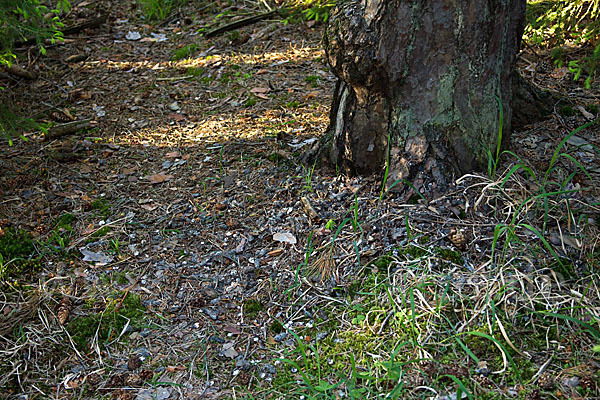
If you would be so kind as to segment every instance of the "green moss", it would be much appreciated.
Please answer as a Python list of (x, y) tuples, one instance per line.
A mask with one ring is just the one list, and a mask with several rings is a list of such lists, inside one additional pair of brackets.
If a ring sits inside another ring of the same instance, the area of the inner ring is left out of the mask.
[(411, 245), (400, 248), (395, 249), (395, 253), (408, 259), (413, 259), (422, 257), (426, 255), (427, 254), (427, 250), (421, 247), (412, 245)]
[(568, 280), (578, 277), (575, 270), (575, 267), (571, 261), (567, 258), (562, 257), (558, 260), (555, 260), (548, 266), (553, 270), (562, 276), (563, 279)]
[(183, 59), (190, 58), (192, 55), (194, 53), (200, 49), (200, 45), (193, 43), (195, 44), (190, 44), (183, 47), (174, 51), (172, 56), (171, 59), (173, 61), (178, 61)]
[(268, 160), (274, 162), (278, 163), (280, 161), (286, 160), (286, 159), (282, 154), (274, 152), (275, 153), (271, 153), (268, 157)]
[(62, 215), (55, 221), (55, 229), (60, 230), (73, 231), (72, 225), (71, 225), (76, 219), (76, 218), (73, 214), (69, 213), (66, 213)]
[(230, 42), (233, 42), (239, 40), (241, 36), (240, 32), (238, 30), (234, 30), (227, 33), (227, 37)]
[(388, 266), (393, 262), (393, 258), (389, 255), (385, 255), (372, 262), (373, 267), (377, 268), (377, 270), (382, 271), (387, 271)]
[(110, 203), (104, 199), (103, 198), (99, 198), (99, 199), (94, 200), (91, 205), (92, 209), (93, 210), (97, 211), (102, 217), (107, 218), (111, 215), (110, 208)]
[[(112, 231), (112, 228), (109, 226), (104, 226), (93, 233), (92, 232), (91, 238), (99, 238), (105, 236)], [(93, 241), (93, 239), (91, 240), (87, 240), (89, 241)]]
[(40, 257), (34, 258), (35, 250), (32, 235), (23, 230), (10, 228), (0, 230), (0, 289), (7, 291), (11, 289), (21, 289), (26, 282), (35, 274), (41, 271), (42, 265)]
[(566, 105), (561, 105), (558, 110), (560, 115), (567, 117), (570, 117), (576, 115), (577, 113), (573, 107)]
[(452, 262), (453, 264), (462, 265), (463, 263), (463, 258), (460, 252), (446, 248), (436, 247), (435, 250), (435, 254), (442, 259), (448, 261)]
[(300, 106), (302, 104), (298, 101), (291, 101), (285, 104), (285, 108), (296, 108)]
[(87, 316), (81, 316), (75, 319), (67, 325), (67, 330), (80, 350), (84, 351), (88, 350), (92, 340), (97, 333), (98, 339), (101, 343), (111, 340), (119, 336), (128, 320), (130, 325), (134, 325), (139, 322), (144, 314), (140, 299), (136, 294), (128, 293), (117, 311), (115, 309), (120, 300), (122, 293), (110, 300), (109, 304), (105, 306), (103, 312), (93, 313)]
[(18, 258), (29, 258), (35, 250), (32, 237), (30, 233), (24, 230), (9, 228), (0, 230), (0, 254), (5, 262)]
[(269, 330), (273, 333), (276, 334), (280, 333), (284, 330), (283, 326), (279, 321), (275, 320), (271, 323)]
[(431, 240), (429, 236), (425, 235), (423, 235), (419, 237), (418, 242), (421, 245), (426, 245)]
[(125, 272), (119, 271), (118, 272), (114, 271), (116, 272), (103, 274), (100, 276), (100, 280), (103, 284), (108, 285), (112, 284), (114, 282), (121, 285), (127, 284), (129, 282), (127, 279)]
[(598, 114), (599, 112), (599, 105), (597, 104), (587, 104), (586, 106), (585, 104), (585, 109), (589, 112), (593, 114)]
[(313, 88), (318, 86), (319, 77), (316, 75), (309, 75), (305, 77), (305, 80), (306, 82), (311, 84)]
[(251, 318), (255, 317), (258, 313), (264, 309), (264, 305), (259, 301), (256, 299), (249, 299), (244, 302), (243, 310), (245, 313), (247, 317)]
[(421, 196), (416, 194), (412, 194), (407, 201), (407, 204), (415, 205), (419, 204), (419, 200), (421, 199)]
[(203, 76), (205, 72), (203, 68), (197, 67), (188, 67), (186, 70), (186, 74), (189, 75), (193, 75), (191, 76), (198, 77)]

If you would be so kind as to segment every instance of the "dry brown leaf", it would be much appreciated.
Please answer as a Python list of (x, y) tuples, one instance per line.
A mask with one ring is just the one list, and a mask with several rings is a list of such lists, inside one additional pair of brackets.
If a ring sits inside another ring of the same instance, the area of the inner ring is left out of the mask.
[(175, 121), (179, 122), (185, 120), (185, 116), (182, 115), (177, 113), (170, 113), (166, 116), (169, 118)]
[(82, 164), (79, 169), (79, 172), (83, 174), (86, 174), (92, 172), (92, 168), (89, 166), (85, 164)]
[(238, 335), (242, 333), (238, 326), (232, 325), (225, 325), (224, 328), (225, 331)]
[(554, 79), (561, 79), (565, 77), (569, 72), (569, 70), (567, 67), (563, 67), (561, 68), (556, 69), (549, 75)]
[(80, 234), (86, 236), (84, 235), (88, 235), (94, 232), (96, 229), (94, 226), (94, 224), (89, 224), (84, 228), (79, 231)]
[(130, 168), (126, 168), (122, 170), (122, 173), (125, 175), (130, 175), (134, 173), (137, 169), (137, 168), (138, 167), (134, 166)]
[(250, 92), (256, 95), (261, 94), (269, 93), (270, 91), (270, 89), (265, 87), (255, 87), (250, 90)]
[(595, 115), (589, 112), (582, 106), (577, 106), (576, 108), (578, 109), (585, 118), (589, 120), (593, 120), (595, 117)]
[(157, 184), (162, 183), (169, 180), (173, 178), (173, 176), (165, 173), (166, 172), (161, 172), (154, 175), (148, 176), (147, 179), (153, 184)]
[(283, 249), (276, 249), (269, 252), (268, 253), (269, 256), (273, 257), (281, 255), (283, 253)]
[(165, 155), (166, 158), (177, 158), (181, 157), (181, 155), (179, 151), (172, 151), (174, 152), (170, 152)]

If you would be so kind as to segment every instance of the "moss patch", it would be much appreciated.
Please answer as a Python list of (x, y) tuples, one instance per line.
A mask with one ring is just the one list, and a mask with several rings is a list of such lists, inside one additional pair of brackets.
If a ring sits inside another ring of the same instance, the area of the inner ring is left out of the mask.
[(90, 345), (97, 332), (99, 341), (104, 342), (111, 340), (119, 336), (128, 320), (130, 325), (134, 325), (141, 320), (144, 313), (140, 298), (136, 295), (128, 293), (117, 311), (116, 308), (120, 301), (120, 295), (110, 300), (108, 304), (104, 306), (103, 311), (97, 312), (91, 310), (89, 316), (82, 316), (77, 318), (68, 324), (67, 330), (72, 337), (74, 342), (82, 351), (86, 351)]
[(0, 254), (5, 262), (18, 258), (29, 258), (33, 253), (35, 249), (33, 243), (33, 239), (30, 233), (23, 230), (10, 228), (0, 229)]
[(97, 211), (99, 214), (105, 218), (109, 217), (111, 215), (109, 202), (104, 199), (100, 198), (93, 201), (91, 205), (92, 209), (93, 210)]
[(41, 261), (39, 257), (34, 257), (35, 249), (32, 236), (26, 231), (12, 228), (0, 229), (0, 288), (7, 291), (9, 288), (18, 289), (34, 274), (41, 270)]
[(198, 44), (192, 44), (181, 47), (181, 48), (174, 51), (172, 56), (171, 59), (173, 61), (177, 61), (191, 57), (194, 53), (200, 49), (200, 45)]
[(258, 313), (264, 309), (264, 305), (259, 301), (256, 299), (249, 299), (244, 302), (243, 310), (246, 315), (246, 316), (250, 318), (254, 318)]

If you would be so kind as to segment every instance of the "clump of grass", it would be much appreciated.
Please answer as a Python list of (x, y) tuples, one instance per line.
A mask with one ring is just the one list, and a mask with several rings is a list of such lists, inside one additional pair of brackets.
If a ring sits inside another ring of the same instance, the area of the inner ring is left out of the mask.
[(141, 7), (144, 12), (145, 16), (148, 20), (163, 20), (168, 17), (174, 7), (177, 7), (186, 4), (188, 0), (137, 0)]
[[(574, 329), (582, 340), (578, 362), (585, 362), (587, 344), (598, 342), (600, 335), (596, 329), (584, 322), (586, 312), (580, 307), (558, 310), (553, 303), (553, 295), (565, 300), (572, 295), (571, 288), (552, 287), (550, 295), (540, 296), (545, 289), (541, 287), (521, 286), (525, 281), (512, 270), (480, 272), (475, 280), (469, 271), (457, 270), (453, 264), (435, 263), (436, 259), (445, 256), (455, 264), (459, 261), (458, 254), (448, 254), (439, 249), (432, 249), (419, 257), (411, 257), (412, 249), (396, 256), (389, 254), (375, 261), (358, 276), (348, 290), (355, 293), (345, 301), (334, 300), (325, 296), (310, 297), (303, 290), (307, 319), (288, 328), (288, 333), (296, 340), (292, 346), (276, 345), (274, 350), (283, 355), (277, 358), (284, 364), (269, 388), (275, 392), (284, 392), (296, 397), (332, 399), (337, 397), (370, 399), (385, 398), (415, 398), (415, 385), (425, 385), (440, 393), (466, 393), (469, 398), (498, 398), (502, 396), (502, 386), (519, 384), (525, 390), (538, 389), (533, 378), (542, 365), (533, 362), (527, 355), (542, 351), (555, 356), (548, 369), (561, 371), (560, 350), (549, 343)], [(504, 371), (501, 375), (489, 374), (491, 386), (481, 386), (475, 382), (482, 364), (492, 372)], [(510, 295), (523, 300), (517, 308), (510, 308)], [(592, 295), (582, 300), (589, 306), (598, 300)], [(533, 322), (536, 326), (535, 335), (527, 329)], [(450, 270), (453, 278), (447, 279)]]

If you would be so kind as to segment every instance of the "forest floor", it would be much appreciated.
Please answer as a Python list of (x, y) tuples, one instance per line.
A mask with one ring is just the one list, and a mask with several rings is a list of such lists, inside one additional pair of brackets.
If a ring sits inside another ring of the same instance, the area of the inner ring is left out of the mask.
[[(504, 155), (495, 173), (460, 176), (448, 193), (420, 194), (418, 181), (412, 193), (383, 193), (381, 177), (344, 177), (328, 166), (301, 165), (298, 158), (326, 129), (335, 78), (329, 71), (320, 42), (323, 25), (304, 21), (267, 20), (208, 39), (198, 32), (258, 10), (211, 1), (204, 7), (175, 10), (163, 23), (147, 24), (130, 2), (113, 2), (108, 20), (48, 48), (47, 56), (28, 58), (39, 77), (33, 81), (1, 74), (2, 98), (31, 119), (56, 125), (83, 120), (83, 129), (68, 133), (30, 131), (0, 153), (0, 278), (0, 398), (54, 398), (182, 399), (375, 398), (600, 398), (600, 279), (599, 220), (600, 135), (594, 126), (566, 135), (598, 116), (600, 91), (583, 89), (563, 68), (543, 66), (545, 52), (527, 50), (518, 62), (526, 77), (561, 97), (548, 119), (520, 128), (511, 139), (514, 153)], [(91, 20), (108, 9), (108, 2), (74, 1), (67, 26)]]

